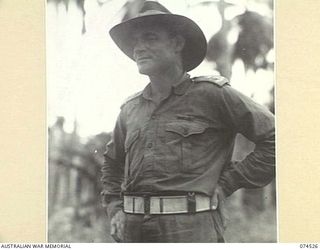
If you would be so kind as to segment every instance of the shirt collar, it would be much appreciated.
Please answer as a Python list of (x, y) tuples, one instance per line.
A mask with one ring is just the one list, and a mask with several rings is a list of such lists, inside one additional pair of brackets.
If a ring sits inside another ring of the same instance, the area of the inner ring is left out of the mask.
[(185, 94), (185, 93), (189, 87), (191, 83), (190, 76), (189, 74), (185, 73), (181, 79), (180, 81), (173, 85), (173, 92), (177, 95), (181, 95)]
[[(176, 82), (172, 87), (173, 89), (173, 93), (175, 93), (177, 95), (184, 95), (191, 83), (190, 76), (188, 73), (185, 73), (182, 77), (180, 81)], [(151, 89), (151, 83), (149, 83), (144, 89), (142, 93), (142, 95), (145, 99), (150, 100), (152, 100)]]
[(148, 100), (152, 100), (151, 89), (151, 83), (149, 83), (144, 89), (142, 93), (142, 95), (144, 98), (144, 99)]

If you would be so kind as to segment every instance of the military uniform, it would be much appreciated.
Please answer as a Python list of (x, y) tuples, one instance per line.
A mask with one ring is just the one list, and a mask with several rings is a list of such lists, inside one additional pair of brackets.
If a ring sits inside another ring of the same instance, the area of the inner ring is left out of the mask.
[[(211, 198), (215, 189), (219, 185), (227, 196), (240, 188), (254, 188), (261, 187), (267, 184), (273, 179), (275, 172), (275, 142), (274, 117), (268, 110), (232, 88), (226, 79), (220, 76), (199, 77), (191, 78), (186, 73), (182, 80), (172, 86), (171, 92), (159, 105), (155, 105), (151, 100), (150, 84), (141, 92), (128, 99), (122, 106), (113, 134), (112, 140), (108, 143), (105, 155), (105, 164), (102, 170), (103, 194), (105, 198), (108, 213), (111, 217), (124, 206), (122, 195), (133, 194), (167, 195), (200, 194)], [(132, 214), (128, 213), (125, 228), (125, 242), (137, 242), (215, 242), (222, 237), (224, 225), (220, 209), (198, 213), (189, 209), (187, 213), (166, 215), (158, 214), (153, 216), (149, 213), (134, 214), (134, 204), (131, 200), (130, 207), (133, 206)], [(231, 159), (236, 133), (240, 133), (256, 144), (255, 150), (242, 161), (236, 164), (231, 163)], [(160, 210), (165, 208), (161, 199)]]

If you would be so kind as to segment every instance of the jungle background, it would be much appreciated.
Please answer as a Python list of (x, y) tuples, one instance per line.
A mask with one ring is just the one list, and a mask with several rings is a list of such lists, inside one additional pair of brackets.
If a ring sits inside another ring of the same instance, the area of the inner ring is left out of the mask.
[[(119, 51), (108, 35), (108, 30), (116, 23), (134, 16), (145, 0), (47, 0), (47, 71), (48, 125), (48, 242), (114, 242), (109, 235), (109, 222), (102, 208), (99, 194), (101, 190), (100, 173), (106, 143), (111, 139), (111, 134), (120, 105), (126, 97), (142, 89), (147, 82), (146, 78), (138, 74), (134, 64)], [(198, 68), (190, 72), (192, 76), (221, 74), (229, 79), (232, 86), (252, 98), (257, 102), (266, 106), (274, 113), (274, 83), (273, 0), (185, 0), (159, 1), (174, 13), (185, 15), (196, 21), (205, 33), (208, 43), (208, 49), (206, 59)], [(227, 229), (225, 238), (227, 242), (277, 242), (276, 197), (276, 185), (274, 181), (264, 188), (252, 190), (239, 190), (229, 197), (226, 204), (229, 216)], [(238, 134), (233, 156), (234, 160), (242, 160), (255, 146)]]

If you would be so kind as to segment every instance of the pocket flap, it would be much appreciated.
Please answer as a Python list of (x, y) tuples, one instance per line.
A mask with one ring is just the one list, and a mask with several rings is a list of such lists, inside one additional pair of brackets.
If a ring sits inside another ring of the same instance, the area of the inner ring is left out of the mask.
[(191, 122), (186, 123), (180, 122), (171, 122), (173, 123), (168, 123), (166, 126), (166, 131), (173, 132), (178, 134), (184, 137), (187, 137), (194, 134), (202, 134), (209, 126), (210, 125), (205, 123)]

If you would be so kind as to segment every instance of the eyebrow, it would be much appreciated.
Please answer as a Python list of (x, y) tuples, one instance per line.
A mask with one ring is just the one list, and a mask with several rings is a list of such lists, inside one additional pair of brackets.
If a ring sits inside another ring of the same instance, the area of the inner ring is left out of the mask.
[(152, 32), (148, 32), (141, 35), (144, 37), (157, 36), (157, 33)]
[(154, 35), (155, 36), (158, 34), (156, 32), (152, 31), (145, 31), (147, 32), (142, 32), (141, 35), (144, 36), (149, 36)]

